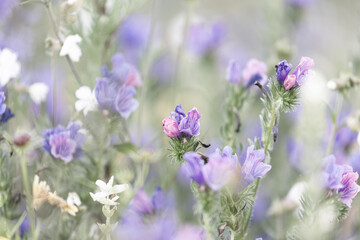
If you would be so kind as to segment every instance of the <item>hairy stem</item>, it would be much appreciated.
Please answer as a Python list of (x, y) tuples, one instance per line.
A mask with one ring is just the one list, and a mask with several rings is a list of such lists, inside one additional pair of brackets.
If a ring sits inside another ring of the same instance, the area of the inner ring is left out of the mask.
[(339, 94), (336, 101), (335, 116), (334, 124), (329, 141), (327, 150), (326, 155), (330, 155), (333, 149), (333, 146), (335, 141), (336, 133), (339, 128), (338, 128), (337, 124), (343, 101), (343, 97), (340, 95)]

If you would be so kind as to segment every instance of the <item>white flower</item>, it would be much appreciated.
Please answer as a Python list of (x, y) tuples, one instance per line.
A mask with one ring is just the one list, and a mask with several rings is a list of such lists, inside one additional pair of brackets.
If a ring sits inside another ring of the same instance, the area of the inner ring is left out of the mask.
[(77, 193), (75, 192), (69, 192), (68, 195), (67, 199), (67, 203), (70, 205), (74, 205), (79, 206), (81, 205), (81, 201)]
[(6, 49), (0, 50), (0, 86), (5, 86), (11, 79), (16, 77), (18, 76), (20, 72), (21, 66), (17, 59), (17, 54), (13, 52), (9, 49), (5, 48)]
[(77, 90), (75, 94), (76, 96), (79, 100), (75, 102), (75, 108), (77, 112), (83, 111), (84, 115), (86, 116), (89, 111), (95, 111), (97, 108), (97, 103), (94, 92), (92, 91), (91, 91), (90, 87), (86, 86), (82, 86)]
[(107, 184), (101, 180), (98, 180), (94, 183), (99, 187), (100, 191), (96, 193), (95, 194), (90, 192), (90, 194), (94, 201), (97, 201), (104, 205), (115, 205), (119, 204), (115, 201), (120, 197), (116, 196), (112, 196), (124, 191), (128, 189), (129, 186), (126, 184), (117, 185), (113, 186), (114, 177), (112, 176)]
[(79, 61), (82, 54), (80, 47), (78, 45), (82, 40), (82, 39), (79, 35), (75, 34), (77, 35), (71, 35), (66, 38), (64, 43), (62, 47), (60, 52), (60, 56), (64, 56), (68, 55), (73, 62), (77, 62)]
[(46, 100), (46, 97), (49, 91), (49, 88), (46, 84), (39, 82), (32, 84), (28, 89), (29, 94), (31, 98), (36, 104), (40, 104), (42, 102)]

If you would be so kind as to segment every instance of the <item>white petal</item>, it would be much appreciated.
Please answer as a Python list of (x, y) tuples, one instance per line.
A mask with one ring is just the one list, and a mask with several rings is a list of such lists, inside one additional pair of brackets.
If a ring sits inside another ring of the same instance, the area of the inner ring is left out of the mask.
[(101, 180), (98, 180), (94, 183), (101, 189), (99, 190), (104, 189), (106, 188), (106, 183)]
[(80, 87), (78, 90), (77, 90), (75, 94), (78, 99), (84, 100), (90, 98), (92, 96), (92, 92), (90, 88), (91, 87), (85, 86)]
[(120, 193), (128, 189), (129, 188), (128, 184), (120, 184), (122, 185), (117, 185), (113, 186), (111, 190), (111, 194), (115, 194)]

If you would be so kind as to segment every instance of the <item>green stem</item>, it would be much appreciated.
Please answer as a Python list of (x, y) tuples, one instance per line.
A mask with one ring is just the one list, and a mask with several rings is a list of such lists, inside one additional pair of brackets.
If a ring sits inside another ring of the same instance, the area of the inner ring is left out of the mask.
[[(106, 234), (106, 240), (111, 240), (111, 235), (109, 230)], [(110, 225), (110, 217), (106, 217), (106, 224), (108, 228)]]
[(29, 214), (30, 222), (30, 227), (31, 233), (33, 240), (36, 240), (35, 224), (34, 219), (34, 212), (32, 206), (32, 199), (29, 182), (28, 179), (28, 175), (26, 163), (25, 154), (23, 151), (21, 154), (21, 167), (22, 173), (23, 183), (25, 190), (26, 197), (27, 209)]
[(330, 155), (332, 151), (335, 140), (337, 130), (339, 129), (339, 126), (337, 126), (337, 123), (341, 109), (343, 101), (343, 97), (340, 95), (338, 95), (336, 102), (335, 116), (334, 125), (331, 134), (330, 139), (329, 141), (327, 150), (326, 155)]
[[(270, 141), (272, 141), (271, 134), (272, 136), (272, 127), (273, 127), (275, 123), (276, 113), (276, 107), (274, 101), (272, 104), (271, 111), (271, 115), (270, 124), (266, 130), (266, 133), (264, 137), (265, 142), (264, 143), (265, 163), (269, 164), (270, 162), (270, 157), (266, 158), (267, 155), (271, 153), (268, 152), (269, 144), (270, 146)], [(253, 209), (254, 204), (250, 206), (250, 210), (247, 214), (243, 231), (243, 234), (245, 234), (248, 227)], [(260, 180), (260, 178), (257, 178), (253, 181), (255, 181), (255, 191), (254, 189), (255, 197), (259, 186)]]
[(235, 238), (235, 232), (234, 231), (230, 229), (230, 234), (231, 240), (234, 240)]
[(207, 212), (205, 212), (203, 213), (203, 217), (204, 227), (206, 232), (207, 238), (205, 238), (209, 240), (213, 239), (212, 233), (212, 229), (210, 221), (211, 221), (211, 218)]

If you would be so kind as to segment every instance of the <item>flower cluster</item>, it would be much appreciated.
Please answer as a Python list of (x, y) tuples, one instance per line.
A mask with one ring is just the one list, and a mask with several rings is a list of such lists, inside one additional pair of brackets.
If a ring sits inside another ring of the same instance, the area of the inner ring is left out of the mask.
[(102, 71), (102, 77), (97, 79), (96, 85), (94, 90), (96, 98), (100, 108), (104, 109), (108, 109), (114, 112), (118, 112), (123, 118), (127, 119), (133, 111), (137, 109), (138, 105), (138, 101), (133, 97), (136, 93), (135, 88), (142, 85), (142, 81), (139, 73), (135, 67), (127, 62), (125, 60), (122, 54), (118, 53), (112, 57), (112, 70), (110, 71), (107, 66), (103, 66)]
[[(186, 162), (183, 166), (185, 172), (190, 178), (201, 186), (204, 185), (209, 186), (212, 190), (217, 191), (230, 182), (230, 180), (238, 175), (238, 166), (240, 165), (236, 154), (232, 155), (233, 150), (229, 146), (225, 146), (222, 153), (220, 149), (218, 149), (208, 157), (206, 165), (201, 156), (194, 152), (189, 152), (184, 155), (184, 159)], [(246, 159), (241, 169), (240, 177), (244, 180), (246, 184), (250, 184), (254, 179), (263, 177), (271, 168), (271, 166), (262, 162), (264, 160), (265, 156), (263, 149), (258, 150), (254, 150), (254, 146), (250, 146), (247, 150), (247, 154)]]
[(32, 188), (33, 190), (33, 206), (35, 210), (39, 210), (44, 203), (47, 202), (51, 205), (59, 207), (62, 212), (66, 212), (71, 215), (75, 216), (79, 209), (78, 207), (81, 205), (81, 201), (77, 193), (73, 192), (69, 192), (67, 200), (65, 200), (58, 196), (56, 192), (50, 192), (50, 188), (48, 184), (44, 181), (40, 181), (38, 175), (35, 175)]
[(185, 114), (183, 109), (181, 105), (177, 105), (173, 113), (171, 111), (171, 116), (163, 120), (163, 130), (166, 135), (171, 138), (180, 137), (183, 135), (187, 137), (196, 136), (200, 134), (200, 121), (201, 116), (195, 107), (187, 113), (187, 117)]
[(360, 190), (360, 186), (356, 183), (359, 177), (358, 172), (353, 172), (353, 168), (350, 166), (345, 164), (343, 165), (336, 164), (335, 156), (331, 155), (324, 159), (325, 163), (325, 167), (323, 173), (323, 177), (325, 186), (331, 191), (335, 194), (339, 194), (339, 200), (341, 201), (349, 207), (351, 207), (352, 200), (357, 194)]
[(286, 90), (288, 90), (294, 87), (294, 86), (298, 86), (302, 85), (309, 70), (314, 67), (314, 60), (308, 57), (302, 57), (299, 64), (292, 73), (293, 74), (290, 74), (291, 68), (292, 70), (292, 65), (287, 63), (287, 61), (285, 60), (280, 61), (278, 65), (276, 65), (277, 78), (280, 84), (283, 85)]
[(117, 185), (113, 186), (114, 177), (112, 176), (107, 183), (101, 180), (96, 180), (96, 184), (99, 188), (101, 190), (95, 193), (90, 192), (90, 195), (94, 201), (96, 201), (104, 205), (110, 206), (114, 206), (118, 204), (118, 202), (116, 202), (119, 198), (120, 197), (116, 195), (128, 189), (130, 187), (126, 184)]
[(80, 124), (70, 122), (66, 128), (60, 125), (53, 129), (48, 129), (43, 132), (42, 135), (44, 138), (43, 148), (53, 156), (53, 157), (62, 159), (63, 161), (67, 163), (71, 162), (74, 158), (80, 157), (82, 153), (82, 146), (85, 142), (85, 135), (80, 132), (81, 127)]
[(251, 86), (253, 84), (257, 81), (262, 83), (263, 84), (266, 82), (267, 78), (266, 74), (267, 72), (267, 68), (265, 63), (260, 61), (256, 59), (250, 59), (246, 64), (245, 68), (241, 71), (241, 66), (238, 60), (230, 60), (229, 64), (228, 65), (226, 75), (226, 79), (230, 82), (237, 85), (243, 85), (247, 87)]

